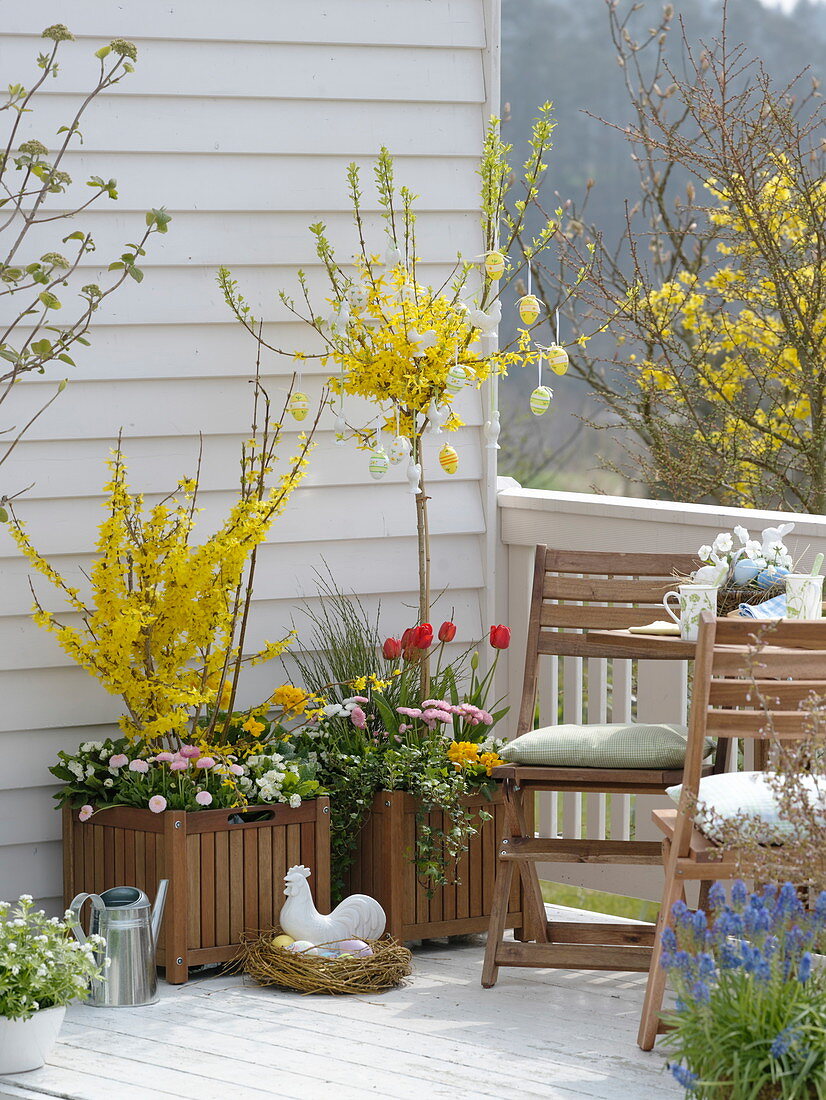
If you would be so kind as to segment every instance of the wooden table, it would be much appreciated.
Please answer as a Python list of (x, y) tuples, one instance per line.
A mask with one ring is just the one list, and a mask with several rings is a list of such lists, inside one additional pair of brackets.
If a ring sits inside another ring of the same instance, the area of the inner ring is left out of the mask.
[(617, 649), (628, 649), (628, 658), (634, 658), (656, 660), (690, 660), (695, 657), (697, 642), (683, 640), (677, 636), (633, 633), (626, 629), (614, 630), (589, 630), (586, 635), (587, 641), (596, 647), (609, 645)]

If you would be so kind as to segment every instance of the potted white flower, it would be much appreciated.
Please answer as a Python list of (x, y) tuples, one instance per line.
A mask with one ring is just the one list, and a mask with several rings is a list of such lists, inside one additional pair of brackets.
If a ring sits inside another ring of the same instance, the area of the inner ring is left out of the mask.
[(67, 914), (64, 919), (48, 918), (42, 910), (35, 910), (31, 896), (22, 894), (15, 908), (6, 902), (0, 902), (0, 1074), (18, 1073), (41, 1067), (55, 1043), (68, 1005), (74, 999), (87, 997), (90, 979), (101, 977), (102, 970), (95, 954), (104, 944), (100, 937), (91, 935), (83, 946), (72, 935)]

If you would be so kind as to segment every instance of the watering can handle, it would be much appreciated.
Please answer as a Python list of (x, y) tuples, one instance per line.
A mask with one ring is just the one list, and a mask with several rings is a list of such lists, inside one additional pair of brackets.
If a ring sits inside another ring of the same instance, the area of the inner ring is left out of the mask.
[(91, 900), (93, 909), (101, 911), (105, 910), (105, 905), (99, 894), (89, 893), (79, 893), (72, 901), (69, 908), (72, 915), (72, 923), (71, 927), (74, 934), (80, 943), (85, 943), (87, 938), (80, 922), (80, 913), (83, 906), (87, 899)]

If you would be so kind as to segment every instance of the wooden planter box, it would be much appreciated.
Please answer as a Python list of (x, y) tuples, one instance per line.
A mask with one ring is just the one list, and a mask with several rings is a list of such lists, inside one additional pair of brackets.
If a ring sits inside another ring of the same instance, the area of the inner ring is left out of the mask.
[[(504, 807), (498, 792), (492, 803), (480, 794), (469, 798), (467, 804), (474, 809), (487, 809), (492, 818), (483, 823), (459, 862), (457, 884), (437, 888), (432, 899), (418, 879), (411, 855), (415, 848), (418, 801), (408, 793), (383, 791), (376, 795), (371, 812), (361, 832), (355, 861), (345, 884), (345, 893), (361, 892), (376, 898), (384, 907), (388, 920), (388, 933), (401, 942), (487, 931), (492, 904), (499, 842), (504, 834)], [(506, 927), (521, 930), (523, 922), (520, 876), (515, 876)], [(432, 827), (443, 827), (444, 814), (432, 812), (427, 819)]]
[(268, 819), (231, 824), (229, 820), (238, 810), (169, 811), (157, 815), (146, 809), (116, 807), (99, 812), (86, 822), (79, 822), (76, 809), (63, 808), (64, 902), (67, 906), (78, 892), (99, 892), (119, 884), (142, 888), (153, 901), (160, 878), (169, 879), (169, 892), (158, 945), (157, 965), (165, 967), (167, 981), (176, 985), (187, 981), (187, 967), (233, 959), (243, 931), (269, 928), (277, 922), (283, 901), (283, 877), (290, 866), (301, 863), (311, 868), (310, 887), (319, 912), (330, 912), (329, 799), (306, 800), (296, 810), (282, 804), (249, 807), (244, 814), (267, 813)]

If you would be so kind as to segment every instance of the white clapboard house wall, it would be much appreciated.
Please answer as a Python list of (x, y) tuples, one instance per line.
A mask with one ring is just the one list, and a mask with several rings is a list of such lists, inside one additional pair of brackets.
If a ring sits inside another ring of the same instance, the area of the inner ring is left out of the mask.
[[(435, 278), (460, 248), (466, 256), (480, 251), (477, 166), (484, 126), (497, 98), (498, 0), (160, 0), (47, 0), (3, 9), (0, 51), (5, 81), (32, 82), (43, 27), (65, 22), (78, 39), (63, 49), (60, 76), (46, 83), (35, 114), (26, 117), (24, 131), (49, 145), (95, 77), (94, 50), (115, 36), (133, 40), (138, 48), (137, 72), (94, 105), (83, 128), (84, 143), (68, 165), (81, 200), (89, 173), (117, 177), (120, 200), (97, 205), (77, 223), (92, 230), (107, 263), (141, 232), (145, 209), (165, 205), (174, 217), (168, 235), (153, 238), (142, 284), (131, 283), (108, 301), (60, 399), (37, 421), (4, 469), (6, 486), (35, 485), (17, 505), (36, 545), (75, 578), (89, 561), (103, 504), (104, 462), (121, 427), (134, 490), (163, 495), (195, 467), (199, 432), (204, 436), (204, 525), (226, 512), (236, 484), (238, 444), (249, 422), (254, 345), (229, 314), (216, 285), (216, 268), (228, 264), (255, 308), (272, 320), (266, 333), (276, 344), (309, 348), (303, 328), (287, 322), (276, 289), (295, 291), (298, 266), (321, 288), (307, 223), (323, 219), (344, 256), (353, 252), (344, 173), (350, 159), (361, 164), (377, 247), (382, 240), (372, 189), (372, 157), (383, 143), (395, 153), (398, 178), (419, 194), (419, 253)], [(0, 556), (0, 898), (28, 892), (57, 908), (61, 884), (59, 824), (48, 767), (58, 750), (111, 731), (119, 705), (29, 619), (28, 568), (2, 530)], [(413, 620), (416, 588), (414, 511), (401, 468), (374, 484), (363, 452), (334, 446), (328, 415), (308, 475), (261, 556), (250, 643), (287, 631), (299, 597), (316, 592), (314, 571), (326, 562), (340, 587), (357, 591), (371, 610), (381, 601), (384, 624), (398, 630)], [(448, 588), (462, 642), (479, 637), (491, 610), (486, 564), (493, 539), (485, 530), (493, 489), (480, 431), (480, 397), (466, 394), (460, 406), (468, 425), (458, 433), (459, 473), (448, 479), (431, 457), (434, 586)], [(258, 699), (284, 678), (279, 668), (263, 666), (248, 679), (244, 699)], [(54, 378), (19, 386), (15, 417), (51, 395)], [(273, 397), (283, 394), (294, 364), (270, 356), (262, 366)], [(312, 397), (320, 393), (321, 367), (308, 365), (303, 384)], [(44, 580), (37, 589), (50, 610), (61, 605)]]

